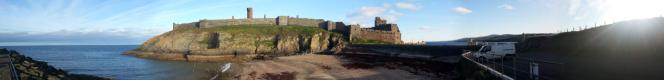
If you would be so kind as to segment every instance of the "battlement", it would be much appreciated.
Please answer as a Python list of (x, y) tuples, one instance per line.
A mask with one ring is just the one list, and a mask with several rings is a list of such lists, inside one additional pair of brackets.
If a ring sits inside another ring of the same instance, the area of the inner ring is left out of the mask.
[(305, 26), (319, 27), (323, 26), (324, 23), (322, 23), (326, 20), (321, 19), (317, 19), (301, 18), (295, 18), (289, 17), (287, 21), (287, 24), (290, 25)]
[(381, 30), (395, 32), (399, 32), (399, 30), (397, 24), (382, 24), (378, 25), (372, 28), (373, 29), (377, 30)]
[(399, 30), (397, 24), (389, 24), (384, 20), (377, 16), (374, 27), (368, 28), (362, 28), (357, 24), (347, 25), (342, 22), (329, 21), (322, 19), (315, 19), (294, 17), (284, 16), (278, 16), (275, 18), (268, 18), (265, 16), (262, 18), (253, 18), (253, 13), (252, 8), (247, 8), (247, 17), (244, 19), (235, 19), (235, 15), (230, 19), (224, 19), (210, 20), (204, 19), (197, 22), (185, 23), (179, 24), (173, 23), (173, 30), (188, 29), (208, 28), (218, 26), (241, 25), (253, 24), (276, 25), (282, 26), (286, 25), (290, 25), (312, 27), (318, 27), (329, 31), (338, 32), (342, 33), (350, 39), (356, 38), (360, 38), (378, 40), (386, 42), (398, 44), (402, 42), (400, 37), (401, 35)]
[[(251, 19), (228, 19), (208, 20), (200, 20), (197, 22), (188, 23), (180, 24), (173, 24), (173, 29), (175, 30), (179, 29), (200, 28), (207, 28), (217, 26), (239, 25), (254, 24), (278, 25), (294, 25), (299, 26), (316, 27), (320, 27), (322, 28), (327, 26), (326, 20), (320, 19), (299, 18), (295, 18), (286, 16), (280, 16), (276, 18), (261, 18), (255, 19), (257, 18)], [(333, 26), (337, 26), (335, 25), (330, 25)]]

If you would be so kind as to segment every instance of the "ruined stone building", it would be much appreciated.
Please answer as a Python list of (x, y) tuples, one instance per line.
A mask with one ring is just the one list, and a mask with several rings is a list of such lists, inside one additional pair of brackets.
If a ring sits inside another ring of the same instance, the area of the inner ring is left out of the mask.
[(367, 28), (363, 28), (357, 24), (347, 25), (342, 22), (330, 21), (329, 20), (304, 18), (284, 16), (279, 16), (275, 18), (269, 18), (265, 17), (261, 18), (253, 18), (253, 8), (247, 8), (247, 15), (245, 19), (235, 19), (234, 17), (231, 19), (226, 19), (208, 20), (204, 19), (197, 22), (178, 24), (173, 23), (173, 30), (185, 29), (200, 28), (207, 28), (216, 26), (235, 25), (255, 24), (278, 25), (290, 25), (312, 27), (318, 27), (329, 31), (343, 33), (349, 40), (357, 39), (376, 40), (396, 44), (402, 44), (401, 35), (397, 24), (392, 24), (385, 22), (387, 21), (378, 17), (375, 18), (375, 23), (374, 27)]

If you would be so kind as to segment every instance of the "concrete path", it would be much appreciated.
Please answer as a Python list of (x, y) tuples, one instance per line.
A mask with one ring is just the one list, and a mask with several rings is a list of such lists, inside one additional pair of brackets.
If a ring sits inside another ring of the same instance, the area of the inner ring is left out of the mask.
[(0, 80), (11, 80), (11, 75), (9, 63), (10, 63), (9, 59), (9, 55), (7, 54), (0, 54)]

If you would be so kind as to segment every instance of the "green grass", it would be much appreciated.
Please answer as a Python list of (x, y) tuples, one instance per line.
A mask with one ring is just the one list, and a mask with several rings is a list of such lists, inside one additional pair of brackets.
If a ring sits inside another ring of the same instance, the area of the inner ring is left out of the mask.
[(351, 42), (351, 43), (356, 44), (390, 44), (390, 43), (378, 40), (367, 39), (359, 38), (353, 38)]
[(256, 44), (257, 44), (269, 47), (274, 47), (274, 44), (272, 40), (260, 40), (262, 41), (257, 41)]

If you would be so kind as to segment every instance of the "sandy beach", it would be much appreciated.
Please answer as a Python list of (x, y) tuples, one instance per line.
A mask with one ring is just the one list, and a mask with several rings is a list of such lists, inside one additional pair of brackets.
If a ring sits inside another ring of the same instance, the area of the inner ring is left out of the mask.
[(389, 57), (385, 56), (364, 54), (350, 53), (353, 50), (347, 50), (346, 52), (334, 55), (310, 54), (293, 56), (279, 57), (269, 60), (261, 60), (242, 63), (239, 65), (234, 65), (228, 75), (224, 75), (225, 79), (242, 80), (414, 80), (429, 80), (454, 79), (456, 74), (454, 70), (455, 66), (449, 63), (430, 61), (406, 58)]

